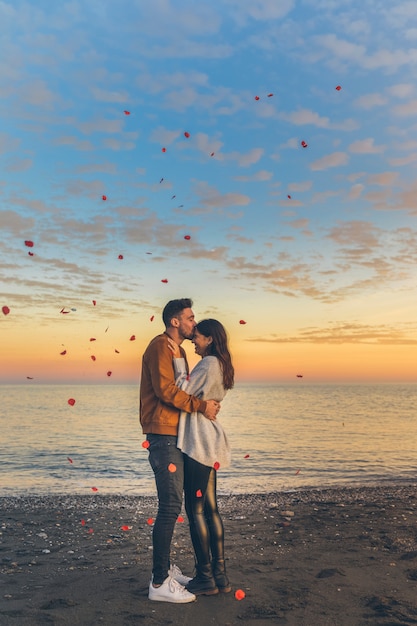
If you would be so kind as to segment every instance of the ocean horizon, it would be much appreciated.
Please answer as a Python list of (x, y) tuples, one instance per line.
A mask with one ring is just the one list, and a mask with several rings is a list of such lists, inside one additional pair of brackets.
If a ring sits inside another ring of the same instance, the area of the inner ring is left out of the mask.
[[(224, 399), (219, 417), (228, 434), (232, 449), (232, 466), (218, 471), (218, 494), (260, 493), (303, 489), (415, 482), (417, 466), (417, 385), (413, 383), (341, 383), (308, 383), (301, 379), (293, 383), (239, 383)], [(0, 496), (70, 494), (155, 495), (154, 481), (138, 418), (138, 385), (120, 385), (19, 384), (1, 386), (0, 424), (2, 435)]]

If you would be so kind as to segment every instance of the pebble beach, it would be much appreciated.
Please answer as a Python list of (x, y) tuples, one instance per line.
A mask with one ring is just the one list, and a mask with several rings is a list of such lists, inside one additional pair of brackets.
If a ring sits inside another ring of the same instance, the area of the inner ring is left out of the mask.
[[(227, 567), (233, 588), (231, 593), (207, 597), (199, 596), (195, 602), (185, 605), (151, 602), (147, 598), (152, 556), (152, 525), (157, 505), (155, 497), (101, 496), (99, 492), (89, 496), (1, 497), (0, 560), (1, 582), (0, 625), (5, 626), (68, 625), (77, 626), (103, 625), (114, 626), (174, 624), (225, 625), (250, 624), (260, 626), (273, 623), (292, 626), (391, 626), (417, 623), (417, 484), (343, 488), (226, 496), (219, 497), (225, 529)], [(172, 546), (172, 559), (187, 575), (192, 575), (194, 564), (186, 516), (184, 512), (177, 523)]]

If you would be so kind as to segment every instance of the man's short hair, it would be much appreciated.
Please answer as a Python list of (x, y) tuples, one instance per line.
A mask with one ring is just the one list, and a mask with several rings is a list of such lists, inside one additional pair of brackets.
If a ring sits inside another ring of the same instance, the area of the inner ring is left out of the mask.
[(193, 304), (192, 300), (189, 298), (182, 298), (169, 301), (165, 306), (162, 313), (162, 318), (166, 328), (171, 327), (171, 320), (175, 317), (179, 317), (183, 310), (187, 308), (192, 308)]

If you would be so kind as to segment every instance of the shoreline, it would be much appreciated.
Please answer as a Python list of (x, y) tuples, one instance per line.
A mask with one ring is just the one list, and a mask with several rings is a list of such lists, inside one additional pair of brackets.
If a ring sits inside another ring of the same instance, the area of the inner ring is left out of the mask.
[[(6, 626), (34, 626), (48, 624), (126, 626), (139, 623), (146, 626), (173, 623), (234, 626), (242, 623), (257, 626), (274, 623), (290, 626), (348, 626), (417, 624), (417, 482), (374, 486), (314, 488), (294, 491), (219, 496), (219, 505), (225, 528), (225, 555), (233, 593), (209, 597), (199, 596), (196, 602), (186, 605), (150, 602), (147, 597), (151, 566), (152, 521), (157, 505), (156, 496), (104, 495), (0, 496), (0, 558), (1, 592), (0, 623)], [(172, 547), (172, 559), (187, 575), (192, 575), (194, 562), (186, 516), (176, 524)], [(239, 602), (234, 595), (241, 588), (247, 596)]]

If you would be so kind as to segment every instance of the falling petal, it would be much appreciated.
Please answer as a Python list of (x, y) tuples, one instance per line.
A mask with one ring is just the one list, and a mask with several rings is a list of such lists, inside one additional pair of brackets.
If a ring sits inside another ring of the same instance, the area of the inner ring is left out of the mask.
[(176, 465), (174, 463), (170, 463), (168, 466), (168, 471), (172, 473), (175, 473), (177, 469)]
[(25, 246), (29, 247), (33, 247), (34, 246), (34, 242), (30, 240), (25, 240)]
[(257, 101), (261, 100), (260, 99), (260, 97), (259, 96), (255, 96), (254, 100), (255, 99)]
[(203, 496), (201, 495), (203, 495), (201, 490), (199, 488), (196, 492), (196, 497), (199, 498)]
[(210, 155), (210, 157), (214, 157), (215, 153), (213, 151)]
[(67, 457), (68, 462), (72, 464), (73, 464), (73, 459), (69, 457)]
[(107, 200), (107, 196), (106, 195), (102, 195), (102, 200), (105, 201)]
[(148, 449), (150, 446), (150, 445), (149, 441), (146, 440), (141, 443), (143, 444), (141, 444), (144, 449)]
[(164, 283), (168, 283), (168, 279), (162, 279), (161, 282)]
[(107, 375), (109, 378), (112, 374), (112, 371), (107, 371)]
[(339, 91), (343, 88), (339, 85), (337, 85), (335, 89), (338, 91)]
[(76, 402), (75, 399), (71, 398), (69, 400), (68, 398), (68, 403), (70, 406), (74, 406), (75, 402)]
[(81, 522), (80, 522), (82, 526), (85, 526), (86, 525), (86, 521), (83, 519), (81, 519)]
[(34, 256), (34, 253), (30, 251), (28, 253), (29, 256)]
[(191, 236), (189, 235), (185, 235), (184, 238), (186, 240), (190, 240), (191, 238)]
[(184, 523), (184, 518), (182, 516), (178, 516), (177, 521), (179, 523)]
[(147, 523), (148, 525), (152, 525), (154, 522), (153, 518), (148, 518)]
[(118, 257), (119, 260), (123, 260), (123, 258), (124, 258), (122, 254), (119, 254)]
[(136, 339), (135, 335), (133, 335), (130, 337), (130, 341), (135, 341)]
[(91, 337), (89, 340), (91, 342), (96, 341), (96, 338)]
[(171, 198), (171, 200), (176, 198), (176, 195), (173, 195)]
[(166, 148), (164, 146), (162, 149), (163, 154), (164, 153), (166, 152)]
[(185, 130), (184, 135), (187, 139), (188, 138), (190, 137), (190, 133), (186, 131)]
[(60, 355), (66, 355), (67, 354), (67, 350), (65, 350), (61, 352)]
[(124, 531), (128, 531), (132, 529), (132, 526), (124, 525), (122, 527), (121, 525), (121, 530)]
[(31, 380), (33, 380), (35, 378), (28, 376), (27, 375), (26, 379)]
[(90, 357), (92, 361), (96, 361), (96, 357), (94, 355), (90, 355), (92, 356)]
[(164, 180), (164, 178), (161, 178), (160, 181), (161, 184)]
[(124, 110), (124, 114), (128, 116), (129, 114), (130, 116), (130, 111), (126, 110)]
[(219, 462), (215, 462), (213, 466), (213, 467), (216, 471), (220, 468), (220, 464)]
[(244, 599), (246, 594), (245, 593), (242, 589), (238, 589), (237, 591), (236, 589), (235, 596), (236, 600), (240, 600)]
[(154, 320), (154, 316), (153, 314), (150, 318), (150, 321), (153, 322)]
[(250, 455), (248, 454), (247, 453), (244, 457), (245, 459), (250, 458)]
[(274, 94), (273, 93), (269, 93), (267, 97), (269, 97), (267, 98), (273, 97)]
[(239, 324), (244, 325), (247, 323), (245, 320), (241, 319), (239, 322)]
[(301, 146), (304, 148), (308, 147), (308, 145), (304, 140), (302, 141), (301, 142)]
[(88, 531), (89, 534), (93, 534), (94, 533), (94, 529), (92, 528), (91, 527)]
[(115, 348), (115, 353), (118, 354), (120, 354), (120, 351), (116, 349)]
[(70, 312), (70, 310), (67, 311), (66, 309), (65, 311), (65, 307), (63, 307), (60, 312), (62, 314), (69, 314)]
[(2, 311), (5, 316), (9, 314), (10, 312), (10, 310), (8, 306), (3, 306), (2, 309)]
[(291, 195), (287, 195), (287, 198), (290, 199), (291, 199)]
[(92, 300), (93, 306), (96, 306), (96, 300)]
[(298, 469), (295, 473), (295, 475), (299, 475), (300, 473), (300, 469)]
[(98, 488), (96, 487), (91, 487), (91, 489), (93, 492), (97, 492), (98, 490)]

